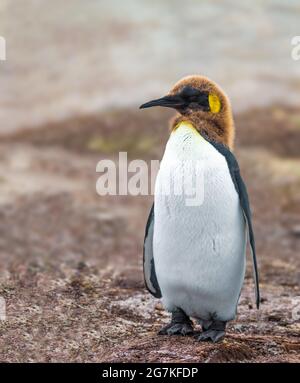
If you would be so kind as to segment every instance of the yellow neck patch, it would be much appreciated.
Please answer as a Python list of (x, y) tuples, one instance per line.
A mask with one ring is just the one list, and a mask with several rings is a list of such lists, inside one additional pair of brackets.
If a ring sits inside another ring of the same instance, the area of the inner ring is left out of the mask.
[(183, 128), (187, 128), (192, 132), (194, 137), (199, 140), (204, 140), (204, 139), (198, 130), (194, 127), (192, 123), (188, 121), (181, 121), (175, 126), (171, 133), (172, 134), (176, 133), (177, 129), (181, 127)]
[(196, 129), (190, 121), (180, 121), (173, 129), (173, 131), (177, 130), (180, 127), (187, 127), (195, 131), (196, 133), (197, 131)]
[(219, 97), (215, 94), (209, 94), (209, 101), (210, 111), (213, 113), (218, 113), (220, 111), (221, 107), (221, 103)]
[(196, 131), (195, 127), (193, 126), (191, 122), (187, 121), (180, 121), (179, 123), (174, 126), (174, 128), (173, 128), (171, 133), (172, 133), (176, 132), (178, 128), (183, 127), (183, 128), (186, 127), (190, 128), (192, 131)]

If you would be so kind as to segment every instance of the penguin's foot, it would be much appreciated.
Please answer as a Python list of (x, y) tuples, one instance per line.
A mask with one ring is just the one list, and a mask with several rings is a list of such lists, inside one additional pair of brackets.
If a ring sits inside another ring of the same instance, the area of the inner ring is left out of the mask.
[(201, 326), (203, 331), (205, 331), (209, 329), (212, 324), (212, 321), (210, 320), (204, 320), (198, 319), (198, 322)]
[(158, 335), (182, 335), (184, 336), (193, 334), (193, 324), (191, 320), (189, 318), (181, 309), (177, 309), (176, 311), (172, 312), (172, 318), (170, 324), (167, 325), (162, 328), (158, 333)]
[(198, 341), (211, 341), (214, 343), (218, 342), (224, 338), (225, 334), (226, 322), (220, 321), (212, 321), (211, 324), (204, 327), (204, 330), (197, 338)]
[(219, 330), (208, 330), (203, 332), (198, 336), (197, 340), (200, 341), (211, 341), (214, 343), (218, 342), (219, 341), (225, 336), (225, 331)]
[(193, 332), (193, 328), (190, 324), (186, 323), (174, 323), (176, 324), (171, 323), (166, 326), (163, 327), (158, 333), (158, 335), (184, 335), (182, 336), (191, 335)]

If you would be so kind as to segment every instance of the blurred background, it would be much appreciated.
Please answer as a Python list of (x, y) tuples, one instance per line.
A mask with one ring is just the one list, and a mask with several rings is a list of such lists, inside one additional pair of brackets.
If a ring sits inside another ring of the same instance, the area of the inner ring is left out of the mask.
[[(258, 0), (253, 1), (163, 0), (68, 0), (63, 2), (56, 0), (0, 0), (0, 35), (6, 39), (6, 61), (0, 61), (0, 293), (6, 302), (6, 321), (0, 321), (0, 361), (7, 361), (255, 361), (300, 361), (299, 325), (300, 295), (299, 289), (300, 207), (300, 62), (292, 59), (292, 37), (299, 35), (300, 1)], [(156, 337), (156, 332), (168, 319), (160, 304), (145, 292), (142, 271), (142, 246), (145, 223), (153, 197), (111, 196), (101, 197), (96, 194), (96, 163), (103, 158), (118, 160), (118, 151), (126, 151), (130, 159), (140, 158), (148, 161), (161, 158), (168, 135), (168, 121), (173, 112), (165, 110), (138, 111), (138, 106), (147, 100), (164, 95), (177, 80), (188, 74), (204, 74), (223, 86), (232, 101), (236, 125), (236, 152), (251, 198), (261, 276), (262, 306), (259, 315), (254, 308), (253, 285), (250, 266), (240, 303), (238, 319), (229, 326), (227, 341), (217, 346), (196, 343), (193, 339)]]

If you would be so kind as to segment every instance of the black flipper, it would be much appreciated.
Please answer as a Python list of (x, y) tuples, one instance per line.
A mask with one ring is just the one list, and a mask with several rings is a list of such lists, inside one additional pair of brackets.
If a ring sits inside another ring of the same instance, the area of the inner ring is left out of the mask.
[(233, 183), (238, 194), (248, 228), (248, 236), (251, 250), (253, 265), (253, 270), (255, 283), (256, 303), (257, 308), (259, 308), (260, 302), (259, 280), (256, 255), (254, 234), (253, 231), (251, 217), (251, 212), (247, 190), (244, 182), (241, 176), (239, 166), (237, 161), (233, 153), (225, 146), (223, 144), (212, 141), (208, 140), (226, 159)]
[(145, 284), (148, 290), (154, 297), (158, 298), (162, 297), (159, 285), (157, 280), (153, 255), (153, 242), (154, 220), (154, 203), (151, 208), (146, 226), (144, 241), (143, 254), (143, 264), (144, 278)]

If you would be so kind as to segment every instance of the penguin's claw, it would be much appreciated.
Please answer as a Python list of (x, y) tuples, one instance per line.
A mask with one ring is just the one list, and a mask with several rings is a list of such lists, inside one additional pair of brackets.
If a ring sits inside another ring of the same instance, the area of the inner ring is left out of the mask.
[(182, 336), (192, 335), (193, 333), (193, 328), (191, 324), (187, 323), (171, 323), (166, 326), (163, 327), (158, 333), (158, 335), (184, 335)]
[(202, 332), (197, 338), (198, 341), (211, 341), (214, 343), (216, 343), (223, 339), (223, 338), (225, 335), (225, 331), (221, 330), (217, 330), (209, 329), (209, 330)]

